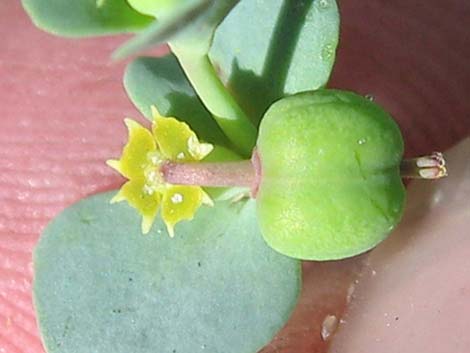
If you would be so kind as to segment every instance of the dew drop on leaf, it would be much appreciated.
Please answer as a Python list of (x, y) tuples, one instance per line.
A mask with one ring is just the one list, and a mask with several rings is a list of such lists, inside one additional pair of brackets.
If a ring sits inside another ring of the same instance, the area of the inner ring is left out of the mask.
[(359, 139), (357, 142), (359, 145), (362, 145), (366, 143), (366, 139), (364, 138)]
[(328, 340), (336, 330), (338, 325), (338, 320), (336, 316), (334, 315), (327, 315), (324, 320), (322, 324), (321, 332), (321, 336), (324, 341)]
[(323, 10), (328, 9), (330, 5), (330, 1), (328, 0), (318, 0), (318, 7)]
[(323, 48), (321, 54), (321, 56), (324, 61), (328, 61), (332, 59), (334, 51), (334, 46), (331, 44), (326, 44)]

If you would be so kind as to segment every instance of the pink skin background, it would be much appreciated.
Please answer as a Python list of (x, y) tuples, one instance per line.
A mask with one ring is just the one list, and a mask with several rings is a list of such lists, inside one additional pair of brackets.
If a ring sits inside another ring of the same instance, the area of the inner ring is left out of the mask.
[[(16, 0), (2, 0), (0, 6), (0, 353), (43, 353), (32, 303), (32, 252), (40, 234), (48, 222), (64, 208), (84, 197), (103, 191), (118, 188), (123, 180), (103, 163), (108, 158), (118, 156), (127, 136), (122, 119), (128, 116), (139, 118), (139, 114), (129, 101), (122, 87), (124, 63), (110, 64), (109, 55), (124, 37), (94, 39), (68, 40), (54, 37), (35, 29)], [(342, 352), (470, 352), (470, 231), (470, 143), (468, 139), (449, 153), (450, 178), (437, 182), (416, 182), (410, 186), (406, 213), (402, 223), (390, 238), (369, 254), (343, 261), (304, 264), (304, 286), (299, 305), (288, 324), (263, 351), (273, 353)], [(342, 32), (340, 48), (331, 86), (373, 95), (376, 101), (393, 114), (403, 131), (408, 156), (449, 149), (470, 134), (470, 71), (467, 66), (470, 55), (470, 2), (465, 0), (365, 1), (341, 0)], [(320, 333), (322, 322), (326, 315), (343, 316), (336, 334), (329, 342), (322, 341)]]

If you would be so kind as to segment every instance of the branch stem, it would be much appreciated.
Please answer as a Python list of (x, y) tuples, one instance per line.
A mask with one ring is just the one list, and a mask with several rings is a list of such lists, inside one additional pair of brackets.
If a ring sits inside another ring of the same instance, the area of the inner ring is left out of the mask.
[(172, 50), (177, 57), (183, 69), (198, 95), (228, 138), (245, 157), (249, 157), (256, 142), (256, 129), (250, 120), (223, 84), (216, 72), (207, 54), (198, 54), (197, 51), (185, 50), (178, 46), (170, 45)]

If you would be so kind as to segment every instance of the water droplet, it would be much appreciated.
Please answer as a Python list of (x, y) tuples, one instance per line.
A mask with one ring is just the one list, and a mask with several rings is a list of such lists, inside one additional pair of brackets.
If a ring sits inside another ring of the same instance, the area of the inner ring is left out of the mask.
[(324, 320), (322, 324), (321, 332), (321, 336), (324, 341), (328, 340), (335, 331), (337, 328), (338, 324), (338, 320), (336, 316), (334, 315), (327, 315)]
[(328, 0), (318, 0), (317, 3), (318, 3), (318, 7), (323, 10), (327, 9), (330, 5), (330, 1)]
[(334, 54), (334, 45), (330, 44), (326, 44), (323, 48), (321, 54), (322, 59), (325, 61), (330, 61), (332, 58)]
[(366, 94), (365, 97), (366, 99), (370, 101), (374, 101), (375, 99), (374, 95), (370, 94)]
[(371, 271), (372, 276), (374, 276), (378, 273), (374, 270)]
[(349, 303), (353, 297), (353, 294), (355, 290), (355, 285), (353, 284), (351, 284), (348, 288), (346, 300), (347, 300), (347, 303)]
[(172, 203), (177, 204), (181, 203), (182, 201), (183, 203), (183, 199), (184, 199), (182, 194), (176, 193), (172, 195), (171, 198)]
[(366, 143), (366, 139), (364, 138), (359, 139), (357, 142), (359, 145), (362, 145)]

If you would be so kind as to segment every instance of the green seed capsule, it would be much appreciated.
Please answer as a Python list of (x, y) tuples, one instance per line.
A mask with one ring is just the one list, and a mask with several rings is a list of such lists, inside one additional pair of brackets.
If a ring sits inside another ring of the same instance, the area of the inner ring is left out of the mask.
[(263, 236), (269, 245), (281, 253), (295, 258), (314, 260), (330, 260), (344, 258), (359, 254), (372, 248), (385, 238), (401, 219), (405, 198), (405, 191), (401, 180), (399, 168), (403, 153), (403, 140), (398, 127), (391, 117), (378, 106), (364, 97), (348, 92), (333, 90), (320, 90), (298, 94), (282, 99), (271, 106), (262, 120), (257, 145), (261, 166), (261, 179), (257, 196), (257, 213)]

